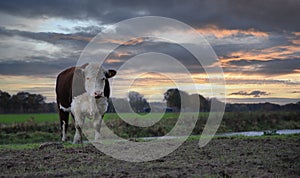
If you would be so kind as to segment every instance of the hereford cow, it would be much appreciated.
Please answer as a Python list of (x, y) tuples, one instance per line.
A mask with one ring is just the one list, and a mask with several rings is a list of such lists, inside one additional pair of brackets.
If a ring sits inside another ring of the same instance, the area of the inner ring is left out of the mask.
[[(116, 74), (116, 70), (106, 70), (98, 63), (88, 63), (78, 67), (72, 67), (65, 70), (60, 73), (57, 78), (56, 85), (57, 104), (59, 112), (61, 130), (62, 142), (67, 140), (66, 134), (68, 126), (68, 122), (69, 112), (71, 112), (71, 104), (74, 97), (79, 96), (83, 94), (87, 94), (91, 97), (94, 97), (97, 101), (98, 99), (102, 100), (105, 98), (106, 102), (108, 100), (110, 93), (110, 88), (109, 84), (108, 79), (112, 77)], [(101, 112), (101, 118), (106, 110)], [(72, 116), (74, 118), (73, 113)], [(77, 142), (76, 140), (73, 141)]]

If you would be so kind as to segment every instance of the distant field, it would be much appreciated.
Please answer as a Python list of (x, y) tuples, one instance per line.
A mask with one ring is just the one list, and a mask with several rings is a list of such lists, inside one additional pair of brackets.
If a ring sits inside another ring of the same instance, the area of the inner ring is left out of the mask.
[[(55, 122), (59, 120), (58, 117), (58, 113), (44, 113), (40, 114), (0, 114), (0, 124), (5, 124), (18, 123), (31, 121), (39, 123), (44, 122)], [(129, 113), (121, 113), (121, 117), (123, 118), (138, 119), (152, 119), (161, 118), (161, 114), (160, 113), (146, 114), (142, 115)], [(106, 113), (104, 119), (105, 121), (109, 120), (118, 119), (120, 118), (118, 114), (114, 113)], [(177, 113), (165, 113), (163, 116), (164, 119), (175, 118), (179, 117)], [(207, 117), (209, 113), (200, 113), (200, 117)], [(193, 113), (184, 113), (184, 115), (190, 115)]]
[[(251, 131), (257, 131), (275, 129), (275, 130), (286, 129), (300, 129), (300, 112), (228, 112), (224, 114), (220, 127), (219, 125), (218, 132), (228, 132)], [(137, 134), (143, 136), (150, 132), (154, 134), (154, 136), (163, 135), (173, 128), (178, 120), (178, 113), (166, 113), (162, 115), (159, 113), (141, 115), (132, 113), (121, 113), (122, 118), (121, 120), (119, 115), (115, 113), (106, 113), (104, 119), (107, 124), (116, 129), (115, 132), (127, 132), (128, 137), (134, 136)], [(53, 131), (59, 124), (58, 113), (47, 113), (45, 114), (0, 114), (0, 122), (1, 130), (4, 131), (4, 126), (7, 133), (13, 131), (18, 131), (37, 130), (37, 131), (49, 129), (49, 124), (53, 125)], [(194, 135), (201, 134), (207, 120), (209, 113), (205, 112), (206, 113), (199, 113), (198, 120), (194, 130)], [(154, 120), (153, 126), (146, 128), (141, 128), (133, 126), (127, 123), (124, 119), (125, 118), (132, 121), (145, 119)], [(187, 119), (192, 118), (195, 113), (183, 113), (183, 118)], [(73, 123), (70, 118), (70, 123)], [(37, 127), (39, 129), (33, 129)], [(124, 133), (118, 133), (121, 135)], [(9, 129), (11, 126), (11, 131)]]
[(40, 123), (43, 122), (51, 122), (58, 121), (58, 114), (54, 113), (45, 113), (41, 114), (0, 114), (0, 123), (3, 124), (18, 123), (22, 122), (26, 122), (31, 121)]
[[(16, 123), (27, 122), (31, 121), (39, 123), (44, 122), (54, 122), (59, 120), (58, 117), (59, 119), (58, 113), (43, 113), (39, 114), (0, 114), (0, 124), (7, 124)], [(151, 119), (155, 118), (160, 117), (160, 114), (142, 115), (137, 115), (130, 113), (122, 113), (122, 118), (138, 118)], [(108, 120), (119, 119), (120, 117), (115, 113), (108, 113), (106, 114), (105, 115), (104, 120)], [(164, 115), (164, 118), (168, 118), (172, 117), (172, 118), (176, 117), (177, 114), (172, 113), (168, 113)]]
[[(159, 118), (168, 119), (177, 119), (179, 115), (179, 113), (164, 113), (166, 114), (158, 113), (145, 114), (127, 113), (122, 113), (118, 114), (114, 113), (106, 113), (104, 117), (105, 122), (106, 121), (114, 119), (120, 119), (120, 117), (128, 119), (155, 119)], [(186, 112), (188, 113), (182, 113), (182, 117), (190, 117), (193, 115), (199, 115), (199, 117), (208, 117), (209, 113), (208, 112), (202, 113), (192, 113)]]

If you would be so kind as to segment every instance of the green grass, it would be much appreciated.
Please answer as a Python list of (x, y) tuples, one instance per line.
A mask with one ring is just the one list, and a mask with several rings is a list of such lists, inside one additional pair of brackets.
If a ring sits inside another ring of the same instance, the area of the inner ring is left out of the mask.
[[(241, 121), (242, 120), (247, 120), (248, 122), (257, 121), (259, 122), (265, 120), (272, 119), (275, 121), (279, 119), (282, 120), (295, 121), (299, 121), (299, 112), (228, 112), (224, 114), (223, 120), (225, 120), (231, 124), (230, 122), (236, 123), (237, 120)], [(32, 121), (39, 123), (44, 122), (54, 122), (58, 121), (58, 113), (44, 113), (42, 114), (0, 114), (0, 124), (4, 124), (17, 123)], [(157, 113), (141, 115), (133, 113), (122, 113), (122, 118), (139, 119), (155, 119), (160, 118), (161, 114)], [(115, 113), (105, 113), (104, 121), (112, 120), (116, 119), (120, 119), (119, 115)], [(178, 113), (165, 113), (163, 116), (164, 119), (178, 118)], [(208, 112), (199, 112), (199, 118), (207, 118), (209, 114)], [(189, 116), (194, 113), (183, 113), (183, 116)], [(256, 120), (259, 118), (261, 120)], [(238, 124), (241, 125), (241, 123)], [(279, 123), (273, 123), (278, 124)]]
[(40, 143), (27, 143), (25, 144), (1, 144), (0, 146), (0, 150), (20, 150), (33, 149), (37, 149), (39, 147)]
[(26, 132), (8, 133), (1, 133), (0, 138), (0, 144), (14, 144), (35, 143), (43, 142), (48, 141), (56, 141), (60, 140), (60, 138), (59, 134), (57, 134), (45, 132), (35, 131), (37, 132)]
[[(134, 113), (119, 113), (121, 114), (113, 113), (106, 113), (104, 117), (104, 121), (106, 121), (123, 118), (126, 119), (163, 119), (176, 119), (179, 117), (179, 113), (166, 113), (164, 114), (158, 113), (144, 114), (142, 115)], [(182, 118), (191, 117), (194, 115), (198, 115), (198, 117), (203, 118), (203, 117), (207, 118), (209, 114), (208, 112), (202, 113), (192, 113), (186, 112), (188, 113), (182, 113)]]
[(44, 113), (42, 114), (0, 114), (0, 123), (3, 124), (10, 124), (24, 122), (33, 121), (38, 123), (45, 122), (53, 122), (58, 121), (58, 114), (56, 113)]
[[(0, 114), (0, 124), (8, 124), (25, 122), (32, 121), (39, 123), (44, 122), (55, 122), (59, 120), (58, 117), (59, 119), (58, 113), (44, 113), (40, 114), (36, 113), (38, 114)], [(133, 113), (121, 113), (121, 117), (127, 119), (152, 119), (161, 118), (161, 114), (157, 113), (141, 115)], [(104, 117), (104, 121), (112, 120), (116, 119), (120, 119), (119, 115), (115, 113), (106, 113)], [(178, 113), (166, 113), (162, 115), (164, 119), (177, 118), (178, 118)], [(207, 117), (209, 113), (199, 113), (199, 117)], [(192, 113), (183, 113), (183, 116), (188, 116), (194, 114)]]

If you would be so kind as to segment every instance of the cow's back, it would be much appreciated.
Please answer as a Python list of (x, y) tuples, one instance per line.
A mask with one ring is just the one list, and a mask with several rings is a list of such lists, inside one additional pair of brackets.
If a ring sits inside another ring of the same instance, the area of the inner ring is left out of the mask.
[(72, 85), (75, 68), (76, 67), (71, 67), (61, 72), (58, 76), (56, 82), (56, 88), (57, 104), (67, 108), (68, 106), (69, 108), (72, 101)]

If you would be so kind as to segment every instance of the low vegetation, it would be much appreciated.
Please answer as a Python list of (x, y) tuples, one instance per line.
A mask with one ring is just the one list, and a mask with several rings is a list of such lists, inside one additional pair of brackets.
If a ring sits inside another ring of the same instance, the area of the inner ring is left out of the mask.
[[(57, 114), (10, 114), (8, 115), (0, 115), (0, 127), (1, 131), (0, 140), (0, 144), (23, 143), (33, 143), (45, 141), (60, 141), (60, 128)], [(241, 112), (239, 113), (233, 112), (224, 113), (224, 117), (218, 130), (219, 133), (227, 132), (250, 131), (275, 130), (286, 129), (300, 129), (300, 122), (299, 118), (300, 112), (270, 112), (266, 113), (262, 112)], [(104, 121), (108, 127), (121, 137), (126, 138), (161, 136), (166, 135), (175, 125), (178, 120), (178, 114), (174, 113), (166, 113), (158, 122), (151, 126), (145, 128), (133, 126), (124, 121), (115, 113), (109, 113), (105, 115)], [(206, 123), (207, 119), (209, 113), (200, 113), (196, 125), (191, 135), (199, 135), (201, 134)], [(159, 114), (147, 115), (134, 115), (129, 113), (122, 116), (126, 118), (137, 119), (154, 119), (159, 116)], [(72, 121), (68, 133), (68, 137), (71, 139), (74, 133), (74, 126)], [(190, 113), (186, 113), (187, 116)]]
[[(205, 125), (209, 113), (200, 113), (198, 120), (192, 134), (178, 149), (166, 156), (150, 162), (132, 163), (115, 159), (99, 151), (89, 143), (80, 144), (60, 143), (60, 136), (58, 114), (32, 114), (0, 115), (0, 152), (1, 156), (0, 163), (0, 177), (101, 177), (199, 177), (299, 177), (299, 142), (300, 134), (290, 135), (276, 135), (271, 131), (278, 129), (300, 129), (299, 112), (243, 112), (241, 113), (226, 113), (219, 128), (218, 132), (242, 131), (251, 130), (271, 130), (261, 137), (244, 137), (240, 136), (230, 137), (215, 136), (205, 147), (199, 148), (198, 143), (199, 137)], [(134, 127), (120, 119), (117, 114), (106, 114), (104, 121), (115, 133), (125, 138), (164, 135), (172, 129), (178, 120), (178, 113), (166, 113), (163, 118), (152, 126), (146, 128)], [(155, 119), (159, 115), (141, 115), (123, 114), (127, 118), (136, 119), (143, 117), (150, 120)], [(68, 133), (69, 141), (74, 135), (74, 126), (72, 122)], [(136, 141), (146, 141), (141, 139), (132, 139)], [(192, 113), (186, 113), (187, 116)]]
[(3, 124), (11, 124), (25, 122), (35, 122), (39, 123), (46, 122), (54, 122), (58, 121), (58, 114), (56, 113), (42, 113), (40, 114), (0, 114), (0, 123)]

